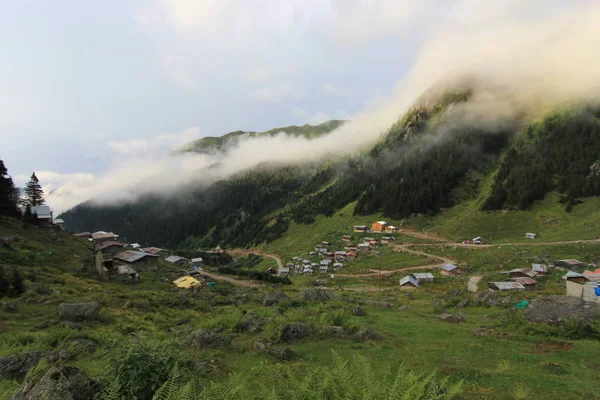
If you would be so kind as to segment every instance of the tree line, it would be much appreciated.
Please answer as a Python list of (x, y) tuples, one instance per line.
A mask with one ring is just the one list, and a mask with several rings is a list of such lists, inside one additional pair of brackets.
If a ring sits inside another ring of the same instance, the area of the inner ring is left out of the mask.
[(0, 158), (0, 216), (16, 218), (21, 218), (26, 222), (34, 224), (37, 223), (37, 216), (34, 210), (32, 212), (32, 207), (43, 205), (45, 204), (43, 189), (34, 171), (30, 179), (25, 188), (23, 197), (20, 196), (19, 189), (17, 189), (12, 178), (9, 174), (3, 160)]

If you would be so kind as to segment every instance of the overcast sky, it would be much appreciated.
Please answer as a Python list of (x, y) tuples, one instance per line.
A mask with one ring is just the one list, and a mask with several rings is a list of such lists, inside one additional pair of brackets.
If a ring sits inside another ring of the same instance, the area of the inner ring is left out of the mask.
[[(522, 29), (563, 13), (566, 29), (570, 29), (567, 8), (594, 1), (540, 0), (501, 0), (490, 2), (474, 0), (106, 0), (98, 2), (75, 0), (0, 0), (0, 155), (19, 185), (35, 170), (55, 185), (74, 179), (89, 181), (136, 154), (164, 154), (188, 141), (204, 136), (220, 135), (233, 130), (262, 130), (293, 124), (317, 123), (334, 118), (350, 118), (403, 88), (398, 83), (423, 59), (434, 60), (418, 68), (427, 69), (427, 77), (442, 73), (449, 61), (462, 56), (464, 63), (488, 63), (489, 55), (479, 59), (481, 51), (499, 46), (498, 61), (512, 64), (511, 51), (521, 42), (518, 38), (532, 33)], [(459, 41), (475, 38), (484, 31), (488, 40), (469, 52)], [(498, 46), (501, 36), (494, 27), (499, 23), (517, 39)], [(527, 53), (538, 44), (530, 43), (521, 53)], [(433, 36), (438, 47), (426, 45)], [(464, 54), (454, 58), (454, 46)], [(432, 51), (443, 55), (436, 63)], [(549, 35), (537, 40), (554, 40)]]
[[(173, 144), (207, 135), (220, 135), (233, 130), (262, 130), (293, 124), (318, 123), (333, 118), (347, 118), (371, 99), (387, 93), (406, 71), (417, 48), (418, 33), (403, 41), (404, 30), (384, 24), (381, 6), (353, 1), (299, 0), (253, 0), (77, 1), (20, 0), (0, 2), (0, 121), (0, 155), (5, 161), (11, 174), (17, 177), (35, 170), (53, 171), (59, 173), (90, 172), (96, 174), (106, 168), (119, 146), (133, 138), (139, 146), (144, 138), (169, 150)], [(421, 12), (415, 1), (407, 13)]]

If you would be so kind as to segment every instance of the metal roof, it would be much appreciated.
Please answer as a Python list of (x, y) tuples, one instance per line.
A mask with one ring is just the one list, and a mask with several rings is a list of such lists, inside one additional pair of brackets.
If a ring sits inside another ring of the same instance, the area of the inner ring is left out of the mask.
[(150, 254), (154, 254), (158, 253), (162, 251), (166, 251), (167, 250), (155, 247), (149, 247), (147, 248), (143, 248), (142, 251)]
[(330, 260), (323, 260), (320, 263), (320, 265), (324, 266), (323, 265), (327, 266), (331, 264), (333, 262)]
[(451, 271), (455, 269), (460, 268), (456, 265), (452, 264), (446, 264), (441, 267), (442, 269), (447, 271)]
[(66, 222), (63, 219), (59, 218), (54, 218), (53, 221), (54, 224), (63, 224)]
[(568, 271), (563, 277), (563, 279), (572, 278), (576, 278), (585, 277), (584, 275), (574, 271)]
[(487, 285), (491, 286), (495, 286), (497, 289), (502, 290), (524, 290), (525, 288), (521, 283), (517, 282), (511, 282), (491, 282)]
[(584, 264), (580, 261), (575, 259), (564, 259), (562, 260), (557, 260), (557, 262), (563, 263), (571, 265), (575, 265)]
[(416, 287), (420, 286), (419, 285), (418, 281), (416, 279), (409, 275), (408, 275), (404, 277), (399, 281), (399, 285), (402, 286), (409, 283), (415, 286)]
[(532, 270), (536, 272), (547, 272), (547, 265), (543, 264), (533, 263), (532, 266)]
[(537, 284), (537, 281), (534, 279), (530, 277), (516, 277), (512, 278), (509, 278), (510, 281), (517, 282), (523, 285), (533, 285)]
[(196, 257), (198, 258), (193, 258), (191, 259), (192, 263), (199, 263), (203, 262), (203, 259), (200, 257)]
[(415, 273), (411, 274), (415, 279), (434, 279), (434, 275), (431, 273)]
[(120, 247), (124, 247), (125, 245), (126, 244), (114, 241), (107, 241), (95, 246), (95, 250), (97, 251), (105, 249), (109, 247), (117, 246)]
[(290, 269), (288, 268), (282, 268), (281, 272), (284, 273), (289, 273)]
[(120, 236), (118, 235), (117, 235), (112, 232), (98, 231), (99, 232), (92, 233), (92, 238), (95, 239), (112, 238), (112, 237), (116, 238)]
[(49, 206), (45, 205), (41, 205), (39, 206), (35, 206), (31, 207), (31, 212), (37, 214), (38, 219), (39, 218), (43, 218), (43, 219), (52, 217), (52, 212)]
[(73, 234), (73, 236), (80, 237), (90, 237), (92, 234), (89, 232), (80, 232), (82, 233), (77, 233)]
[(158, 257), (157, 255), (136, 251), (125, 251), (125, 252), (115, 255), (114, 258), (122, 261), (131, 263), (139, 260), (145, 257)]
[(378, 221), (375, 223), (382, 225), (387, 225), (387, 222), (385, 221)]
[(182, 260), (187, 260), (186, 258), (174, 255), (173, 255), (166, 258), (165, 257), (165, 261), (172, 263), (175, 263)]

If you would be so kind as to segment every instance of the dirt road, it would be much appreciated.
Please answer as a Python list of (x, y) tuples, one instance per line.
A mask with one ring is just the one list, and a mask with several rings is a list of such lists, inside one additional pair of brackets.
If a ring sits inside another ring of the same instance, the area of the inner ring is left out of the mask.
[(206, 275), (212, 279), (219, 281), (223, 281), (228, 282), (235, 285), (247, 287), (263, 287), (264, 284), (256, 282), (257, 281), (240, 280), (220, 275), (218, 275), (204, 271), (200, 272), (204, 275)]
[(239, 255), (246, 256), (250, 254), (256, 254), (265, 257), (273, 259), (277, 263), (278, 269), (277, 275), (280, 275), (282, 270), (284, 267), (281, 258), (276, 255), (263, 253), (256, 249), (232, 249), (227, 252), (233, 255)]

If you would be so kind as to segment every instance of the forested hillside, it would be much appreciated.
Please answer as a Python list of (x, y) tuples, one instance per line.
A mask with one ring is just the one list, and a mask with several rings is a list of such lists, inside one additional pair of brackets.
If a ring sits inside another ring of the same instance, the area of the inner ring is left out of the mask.
[(312, 223), (317, 215), (331, 215), (351, 202), (357, 201), (356, 214), (367, 215), (380, 212), (392, 218), (400, 219), (419, 214), (431, 215), (465, 200), (478, 199), (482, 210), (509, 208), (526, 209), (552, 191), (562, 192), (565, 207), (570, 210), (582, 197), (600, 194), (600, 125), (597, 112), (576, 108), (555, 111), (535, 122), (524, 124), (518, 121), (501, 131), (489, 131), (447, 123), (453, 106), (470, 101), (471, 91), (448, 91), (433, 101), (415, 106), (390, 128), (386, 135), (368, 151), (323, 165), (262, 167), (207, 187), (197, 187), (169, 198), (147, 197), (135, 203), (111, 207), (95, 207), (90, 204), (81, 205), (62, 215), (71, 230), (113, 230), (130, 240), (175, 248), (190, 249), (220, 245), (240, 247), (253, 245), (278, 238), (287, 230), (290, 221), (303, 224)]
[(316, 125), (291, 126), (276, 128), (264, 132), (244, 131), (240, 130), (231, 132), (219, 137), (205, 137), (192, 142), (182, 147), (178, 152), (184, 152), (211, 153), (224, 151), (229, 146), (244, 138), (267, 136), (273, 136), (277, 134), (284, 133), (291, 136), (303, 136), (307, 138), (314, 138), (328, 133), (342, 125), (346, 121), (340, 120), (332, 120)]

